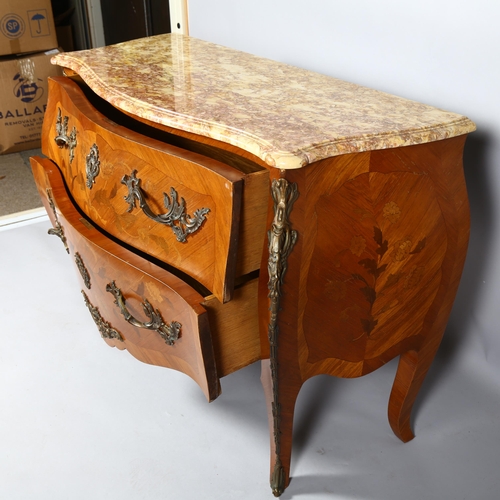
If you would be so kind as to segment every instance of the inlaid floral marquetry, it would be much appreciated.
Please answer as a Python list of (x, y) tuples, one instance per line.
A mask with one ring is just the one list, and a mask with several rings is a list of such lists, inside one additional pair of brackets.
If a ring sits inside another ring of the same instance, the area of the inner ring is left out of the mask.
[[(446, 242), (431, 236), (444, 228), (440, 207), (435, 198), (432, 182), (427, 176), (395, 172), (387, 174), (378, 173), (362, 174), (343, 185), (332, 197), (328, 210), (324, 212), (321, 199), (315, 208), (318, 222), (318, 239), (329, 244), (329, 264), (327, 273), (323, 269), (315, 276), (315, 265), (323, 251), (318, 246), (313, 255), (310, 279), (317, 279), (318, 288), (309, 297), (305, 319), (313, 324), (321, 320), (331, 328), (331, 350), (337, 358), (353, 361), (377, 352), (377, 346), (398, 341), (387, 339), (388, 332), (397, 331), (397, 324), (406, 324), (405, 328), (409, 336), (411, 331), (419, 332), (424, 316), (412, 316), (413, 307), (419, 303), (422, 311), (427, 310), (438, 290), (441, 273), (440, 265), (446, 249)], [(310, 362), (324, 358), (325, 345), (317, 345), (313, 337), (307, 334)], [(321, 311), (315, 304), (314, 297), (319, 302), (328, 299), (328, 307)], [(336, 224), (343, 219), (343, 231), (339, 233)], [(425, 294), (418, 294), (423, 285), (426, 290)], [(429, 264), (432, 256), (433, 264)]]
[[(420, 253), (425, 246), (425, 237), (412, 248), (412, 243), (410, 239), (394, 242), (390, 242), (385, 239), (379, 227), (373, 226), (374, 235), (373, 239), (377, 246), (376, 250), (377, 258), (364, 258), (358, 262), (371, 276), (371, 280), (366, 279), (361, 273), (353, 272), (351, 276), (353, 280), (359, 283), (361, 291), (366, 301), (370, 304), (370, 308), (365, 317), (361, 317), (360, 320), (364, 333), (369, 336), (378, 323), (378, 319), (373, 316), (373, 307), (377, 299), (377, 295), (388, 293), (390, 288), (396, 286), (402, 277), (406, 279), (405, 288), (417, 285), (424, 273), (425, 266), (414, 266), (409, 269), (401, 268), (394, 274), (388, 272), (389, 263), (383, 263), (383, 258), (390, 246), (393, 250), (392, 255), (392, 263), (399, 263), (408, 259), (412, 255)], [(389, 219), (392, 223), (396, 222), (401, 212), (395, 203), (391, 202), (392, 215)], [(365, 245), (361, 253), (351, 251), (355, 255), (359, 256), (364, 253)], [(388, 305), (379, 312), (384, 312), (392, 306)], [(379, 283), (385, 279), (384, 287), (380, 288)], [(389, 204), (384, 207), (384, 217), (386, 208)]]

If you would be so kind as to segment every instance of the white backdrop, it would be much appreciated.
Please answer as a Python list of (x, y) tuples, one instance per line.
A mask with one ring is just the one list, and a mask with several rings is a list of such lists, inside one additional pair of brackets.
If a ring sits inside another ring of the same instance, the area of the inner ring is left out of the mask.
[[(316, 376), (299, 396), (296, 414), (291, 483), (281, 500), (417, 500), (498, 499), (500, 450), (500, 342), (497, 330), (500, 267), (495, 259), (500, 244), (497, 215), (500, 180), (496, 166), (500, 165), (499, 38), (496, 28), (500, 7), (494, 0), (420, 0), (412, 3), (399, 0), (307, 0), (190, 0), (190, 35), (296, 65), (465, 114), (475, 121), (479, 129), (468, 138), (465, 163), (472, 213), (472, 235), (465, 273), (447, 334), (413, 411), (416, 439), (404, 445), (391, 433), (385, 410), (395, 371), (393, 362), (365, 378), (341, 380)], [(177, 372), (139, 363), (127, 353), (106, 347), (82, 301), (72, 264), (59, 239), (47, 235), (48, 221), (0, 231), (0, 414), (0, 498), (12, 500), (141, 500), (250, 500), (272, 498), (268, 482), (269, 439), (264, 398), (259, 381), (258, 363), (222, 379), (223, 395), (208, 406), (194, 381)]]
[(472, 226), (470, 247), (464, 274), (441, 353), (453, 357), (464, 355), (477, 369), (500, 370), (500, 336), (497, 324), (500, 305), (500, 271), (499, 258), (500, 234), (498, 230), (500, 183), (500, 32), (496, 24), (500, 16), (500, 4), (490, 0), (421, 0), (414, 2), (395, 0), (353, 0), (348, 2), (329, 0), (189, 0), (190, 35), (196, 37), (333, 76), (466, 115), (477, 123), (478, 130), (469, 136), (465, 153), (465, 169), (471, 207)]

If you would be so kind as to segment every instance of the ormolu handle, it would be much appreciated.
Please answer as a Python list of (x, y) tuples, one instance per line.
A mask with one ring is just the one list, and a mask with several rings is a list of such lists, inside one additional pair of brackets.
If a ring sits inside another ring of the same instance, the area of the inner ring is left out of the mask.
[(130, 176), (126, 175), (122, 178), (121, 183), (127, 186), (129, 194), (124, 198), (129, 205), (129, 213), (135, 208), (137, 199), (141, 208), (146, 216), (157, 222), (171, 227), (178, 241), (185, 243), (188, 235), (193, 233), (198, 230), (206, 219), (206, 214), (211, 210), (208, 208), (201, 208), (195, 211), (193, 219), (185, 213), (185, 201), (182, 197), (178, 203), (178, 194), (172, 186), (170, 190), (171, 201), (168, 195), (164, 192), (164, 204), (167, 209), (167, 213), (163, 214), (156, 214), (152, 212), (145, 199), (144, 193), (140, 187), (141, 180), (136, 177), (137, 170), (133, 170)]
[(64, 232), (64, 230), (58, 219), (58, 217), (55, 206), (50, 189), (46, 189), (47, 196), (49, 204), (53, 212), (54, 218), (55, 224), (54, 222), (54, 227), (48, 230), (48, 235), (55, 235), (59, 237), (63, 243), (66, 250), (69, 255), (70, 252)]
[(77, 132), (74, 126), (71, 132), (68, 137), (68, 121), (69, 117), (67, 116), (62, 117), (61, 109), (58, 107), (58, 113), (56, 121), (56, 136), (54, 139), (56, 143), (59, 148), (69, 148), (69, 160), (71, 164), (74, 158), (74, 150), (77, 144), (76, 136)]
[(173, 345), (180, 335), (180, 330), (182, 325), (178, 322), (174, 321), (169, 324), (165, 323), (159, 311), (154, 309), (146, 298), (142, 304), (143, 310), (150, 320), (147, 322), (142, 322), (138, 320), (130, 313), (126, 307), (126, 302), (120, 289), (116, 287), (115, 282), (113, 281), (106, 286), (106, 291), (112, 293), (115, 298), (115, 303), (119, 308), (126, 321), (136, 327), (143, 328), (156, 331), (168, 345)]
[(68, 145), (69, 141), (67, 136), (63, 136), (59, 135), (58, 137), (57, 135), (54, 139), (58, 147), (62, 149), (64, 147), (68, 147)]

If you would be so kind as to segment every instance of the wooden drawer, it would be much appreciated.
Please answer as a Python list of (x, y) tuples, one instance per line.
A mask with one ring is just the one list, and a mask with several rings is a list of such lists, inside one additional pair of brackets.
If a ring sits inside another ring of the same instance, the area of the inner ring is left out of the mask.
[(49, 80), (49, 100), (43, 128), (43, 153), (56, 162), (63, 174), (68, 188), (77, 205), (99, 226), (112, 235), (188, 274), (214, 293), (223, 303), (231, 299), (235, 278), (259, 269), (265, 231), (268, 189), (268, 172), (256, 166), (252, 172), (245, 172), (216, 160), (149, 137), (113, 122), (91, 104), (80, 87), (68, 78), (60, 77)]
[(214, 296), (204, 297), (185, 282), (165, 270), (135, 254), (108, 238), (79, 214), (69, 198), (59, 169), (48, 159), (31, 158), (32, 169), (42, 199), (54, 227), (50, 232), (59, 235), (78, 270), (83, 299), (107, 344), (129, 351), (137, 359), (151, 364), (173, 368), (191, 376), (199, 385), (210, 402), (220, 394), (219, 377), (256, 361), (261, 356), (257, 323), (257, 279), (236, 290), (234, 300), (224, 306)]

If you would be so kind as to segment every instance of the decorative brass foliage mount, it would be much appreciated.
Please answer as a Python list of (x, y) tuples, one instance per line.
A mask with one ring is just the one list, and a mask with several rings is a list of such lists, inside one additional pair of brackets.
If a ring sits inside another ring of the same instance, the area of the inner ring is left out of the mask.
[(186, 214), (185, 201), (183, 197), (178, 202), (178, 193), (172, 186), (170, 190), (170, 197), (164, 192), (164, 204), (167, 210), (166, 214), (156, 214), (151, 210), (146, 201), (144, 193), (140, 186), (141, 180), (136, 177), (137, 170), (133, 170), (130, 176), (126, 175), (122, 178), (121, 183), (127, 186), (129, 192), (125, 199), (129, 205), (128, 211), (131, 212), (136, 206), (136, 200), (146, 216), (159, 223), (169, 226), (175, 234), (177, 241), (184, 243), (189, 235), (197, 231), (206, 219), (206, 214), (211, 210), (208, 208), (202, 208), (195, 210), (193, 218)]
[(111, 325), (103, 319), (100, 313), (98, 308), (92, 305), (84, 291), (82, 290), (81, 292), (84, 298), (85, 303), (90, 312), (93, 319), (97, 326), (102, 338), (107, 339), (115, 339), (123, 342), (124, 340), (122, 336), (118, 331), (111, 327)]
[(71, 253), (68, 246), (66, 237), (64, 233), (64, 230), (58, 219), (58, 216), (56, 211), (55, 204), (53, 200), (51, 190), (46, 188), (47, 197), (54, 216), (55, 223), (55, 227), (48, 230), (48, 234), (55, 235), (61, 239), (68, 254)]
[(69, 117), (67, 116), (62, 117), (61, 109), (58, 107), (58, 114), (56, 120), (56, 136), (54, 139), (57, 145), (60, 149), (65, 148), (69, 148), (69, 160), (71, 164), (74, 158), (74, 150), (77, 144), (77, 138), (76, 140), (77, 131), (74, 126), (69, 136), (68, 135), (68, 121)]
[(94, 143), (91, 147), (89, 154), (86, 157), (86, 179), (87, 177), (86, 186), (91, 190), (94, 183), (95, 183), (95, 179), (98, 175), (100, 171), (100, 166), (99, 151), (97, 145)]
[(85, 285), (87, 289), (91, 289), (91, 285), (90, 276), (86, 267), (79, 253), (77, 251), (75, 254), (75, 262), (79, 270)]
[(279, 330), (277, 322), (284, 278), (287, 268), (287, 260), (296, 242), (298, 236), (297, 231), (293, 230), (289, 221), (289, 217), (292, 207), (298, 196), (298, 192), (296, 183), (290, 184), (285, 178), (272, 181), (271, 192), (274, 203), (274, 217), (271, 228), (268, 232), (268, 247), (269, 251), (268, 268), (269, 279), (268, 284), (270, 304), (270, 320), (268, 328), (268, 336), (270, 344), (270, 361), (273, 396), (272, 406), (273, 422), (273, 433), (275, 445), (275, 465), (271, 479), (271, 487), (274, 495), (279, 496), (283, 493), (285, 486), (285, 476), (280, 456), (281, 450), (281, 434), (280, 427), (281, 413), (279, 399), (278, 372), (278, 344)]

